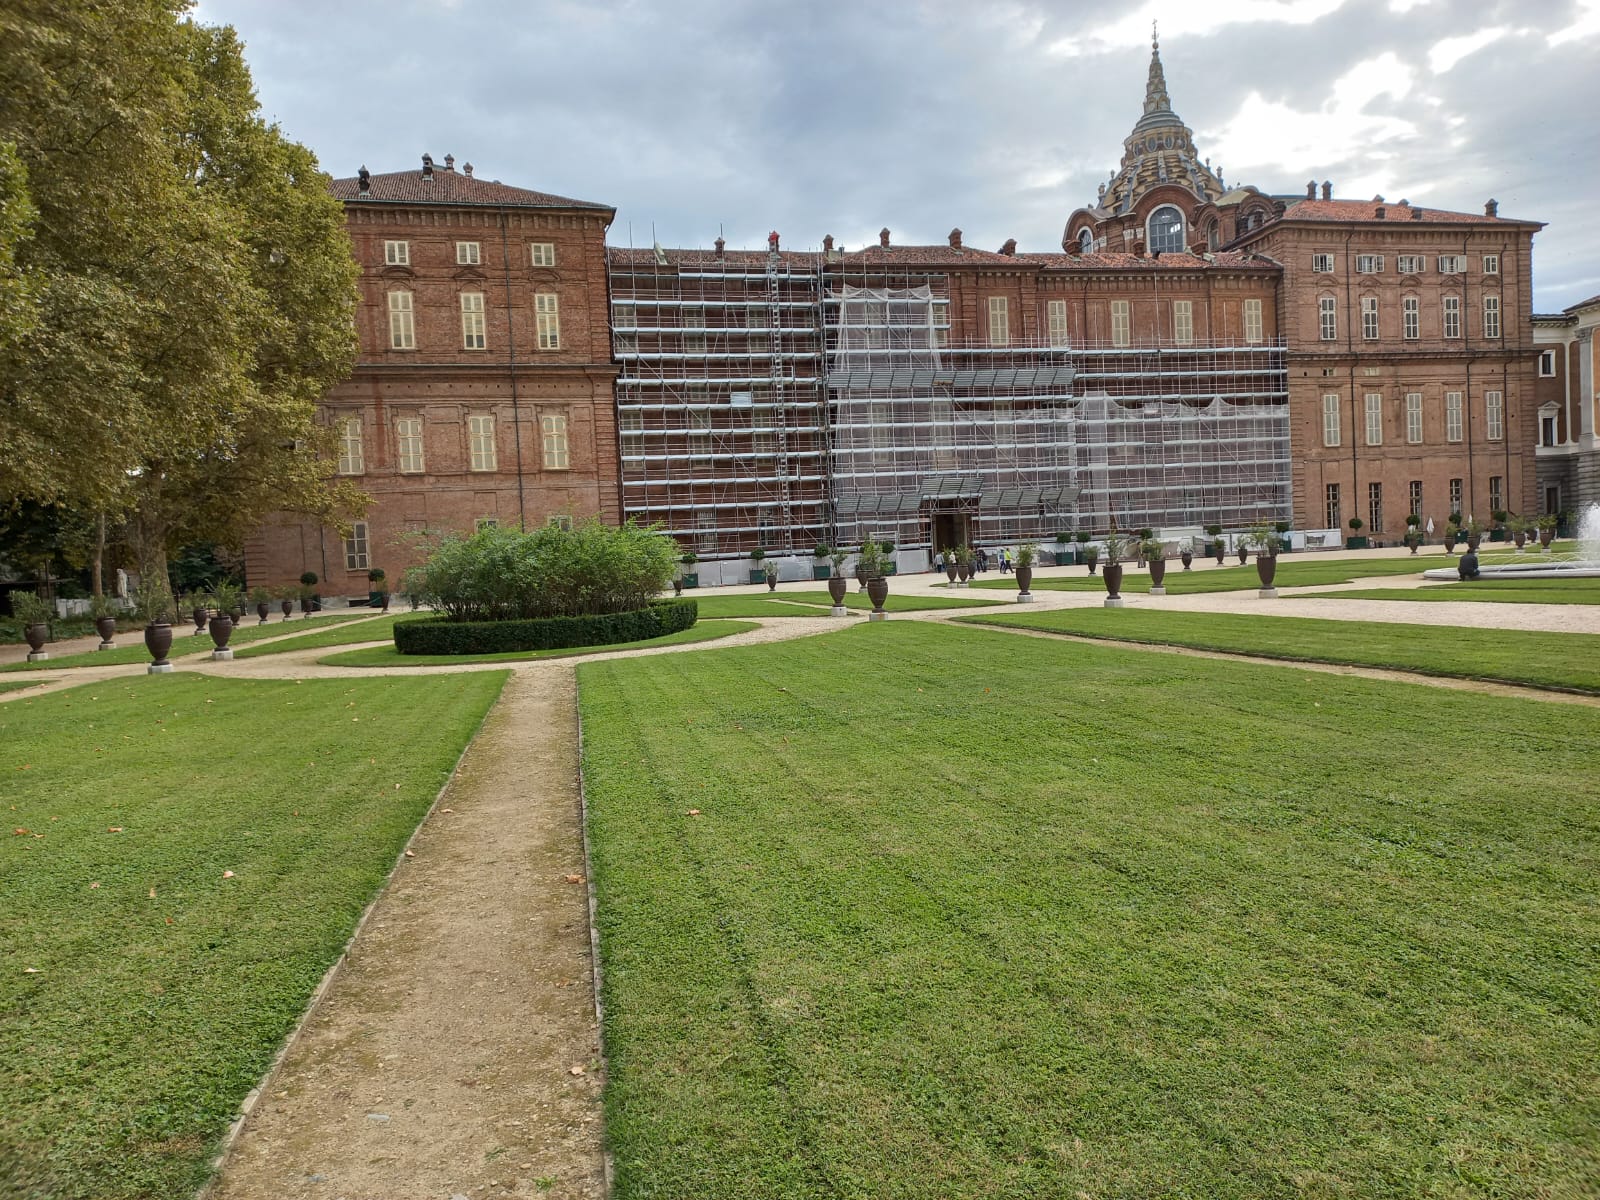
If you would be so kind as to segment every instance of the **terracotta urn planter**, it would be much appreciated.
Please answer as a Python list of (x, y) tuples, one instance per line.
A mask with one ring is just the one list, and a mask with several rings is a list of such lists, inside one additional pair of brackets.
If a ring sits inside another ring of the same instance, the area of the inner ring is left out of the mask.
[(101, 643), (96, 649), (104, 650), (114, 648), (114, 639), (117, 621), (113, 615), (95, 618), (95, 627)]
[(1225, 558), (1225, 547), (1223, 541), (1219, 540), (1214, 544), (1214, 552), (1216, 564), (1220, 566), (1223, 565)]
[(1276, 569), (1276, 555), (1260, 554), (1255, 561), (1261, 588), (1264, 590), (1272, 588)]
[(209, 632), (216, 650), (225, 650), (232, 633), (234, 626), (231, 616), (225, 613), (220, 613), (209, 621)]
[(777, 575), (769, 575), (765, 578), (770, 593), (774, 593), (778, 582)]
[(681, 596), (683, 588), (683, 581), (681, 575), (673, 578), (673, 591), (675, 597)]
[(1482, 534), (1468, 534), (1466, 539), (1469, 551), (1476, 553), (1481, 543), (1482, 538)]
[(229, 616), (235, 629), (243, 624), (244, 610), (242, 604), (233, 606), (229, 611)]
[(268, 621), (268, 616), (270, 608), (268, 601), (259, 601), (256, 606), (256, 610), (258, 617), (258, 624), (266, 624)]
[(149, 624), (144, 628), (143, 639), (152, 660), (150, 672), (170, 671), (172, 667), (167, 658), (173, 639), (173, 630), (171, 624), (165, 621), (157, 621)]
[(1032, 566), (1017, 566), (1014, 572), (1019, 594), (1026, 595), (1030, 593), (1033, 570)]
[(1525, 547), (1526, 541), (1526, 532), (1520, 529), (1514, 532), (1513, 538), (1516, 549), (1520, 551)]
[(1124, 568), (1121, 563), (1109, 563), (1104, 567), (1103, 577), (1108, 599), (1113, 601), (1120, 600), (1120, 585), (1122, 580)]
[(293, 600), (286, 598), (281, 600), (280, 605), (281, 614), (286, 621), (293, 611)]
[(1086, 557), (1087, 573), (1092, 576), (1096, 574), (1098, 560), (1098, 556)]
[(389, 610), (391, 595), (389, 592), (385, 591), (382, 595), (382, 602), (380, 611), (386, 614)]
[(1152, 558), (1147, 561), (1149, 565), (1150, 583), (1152, 589), (1164, 588), (1164, 577), (1167, 564), (1165, 558)]
[(196, 626), (196, 634), (200, 634), (205, 632), (208, 621), (208, 616), (207, 609), (203, 606), (196, 605), (192, 611), (192, 618)]
[(887, 577), (877, 576), (867, 581), (867, 593), (873, 605), (872, 614), (873, 619), (882, 620), (886, 615), (883, 607), (888, 593), (888, 586)]
[(952, 583), (956, 582), (958, 575), (958, 567), (953, 564), (946, 564), (944, 568), (948, 582)]
[(1247, 562), (1249, 552), (1247, 547), (1242, 545), (1237, 548), (1238, 561), (1242, 565)]
[(49, 636), (49, 626), (46, 622), (28, 624), (24, 629), (24, 638), (30, 649), (30, 661), (37, 655), (42, 655)]
[(1405, 543), (1409, 548), (1412, 555), (1418, 555), (1421, 539), (1421, 535), (1413, 532), (1405, 535)]
[(1191, 569), (1193, 558), (1193, 554), (1191, 550), (1186, 549), (1181, 552), (1180, 556), (1183, 570), (1187, 571)]
[(964, 583), (968, 581), (972, 573), (972, 569), (970, 565), (966, 564), (959, 564), (957, 568), (957, 575), (960, 581)]
[(842, 611), (849, 582), (841, 575), (834, 574), (827, 581), (827, 588), (834, 608)]
[(1539, 531), (1539, 541), (1542, 548), (1548, 549), (1554, 537), (1554, 529), (1541, 528)]

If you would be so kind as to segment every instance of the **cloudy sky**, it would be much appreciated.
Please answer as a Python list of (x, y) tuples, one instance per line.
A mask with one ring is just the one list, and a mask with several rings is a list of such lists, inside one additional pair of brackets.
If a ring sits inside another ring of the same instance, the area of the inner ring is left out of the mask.
[(479, 176), (617, 206), (612, 244), (707, 246), (721, 231), (733, 247), (757, 247), (774, 228), (789, 249), (817, 247), (826, 232), (850, 248), (889, 226), (897, 243), (938, 242), (957, 226), (968, 244), (992, 249), (1014, 236), (1023, 250), (1058, 249), (1067, 215), (1093, 199), (1141, 110), (1152, 20), (1158, 18), (1171, 103), (1226, 180), (1301, 195), (1307, 180), (1333, 180), (1335, 196), (1398, 200), (1474, 212), (1497, 197), (1502, 215), (1548, 222), (1535, 243), (1535, 309), (1551, 312), (1600, 292), (1600, 243), (1590, 213), (1600, 194), (1600, 0), (1229, 0), (1221, 5), (1157, 0), (1133, 6), (1008, 0), (434, 0), (199, 0), (198, 19), (234, 25), (244, 40), (264, 111), (338, 176), (416, 168), (424, 151), (473, 163)]

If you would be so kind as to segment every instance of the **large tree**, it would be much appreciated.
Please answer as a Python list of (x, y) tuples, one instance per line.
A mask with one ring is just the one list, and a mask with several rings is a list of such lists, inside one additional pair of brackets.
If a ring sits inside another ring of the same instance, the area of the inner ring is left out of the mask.
[[(0, 0), (0, 206), (14, 190), (16, 234), (0, 218), (0, 502), (28, 499), (123, 517), (141, 569), (164, 578), (167, 551), (195, 537), (235, 544), (268, 512), (282, 507), (336, 520), (357, 510), (363, 497), (332, 480), (325, 457), (330, 432), (316, 420), (319, 397), (348, 372), (354, 353), (355, 268), (340, 209), (310, 152), (261, 119), (235, 33), (186, 20), (183, 0)], [(7, 246), (21, 300), (6, 306)], [(27, 326), (8, 341), (7, 323)], [(2, 151), (14, 145), (15, 170)]]

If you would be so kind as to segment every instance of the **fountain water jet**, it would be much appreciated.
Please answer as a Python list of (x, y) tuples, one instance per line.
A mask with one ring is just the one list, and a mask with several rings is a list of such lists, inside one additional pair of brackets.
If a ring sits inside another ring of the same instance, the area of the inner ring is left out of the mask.
[[(1500, 579), (1579, 578), (1600, 577), (1600, 503), (1590, 503), (1581, 515), (1577, 532), (1577, 549), (1574, 555), (1542, 555), (1524, 562), (1480, 565), (1478, 578), (1483, 580)], [(1425, 579), (1439, 581), (1455, 581), (1460, 577), (1456, 568), (1440, 568), (1422, 572)]]

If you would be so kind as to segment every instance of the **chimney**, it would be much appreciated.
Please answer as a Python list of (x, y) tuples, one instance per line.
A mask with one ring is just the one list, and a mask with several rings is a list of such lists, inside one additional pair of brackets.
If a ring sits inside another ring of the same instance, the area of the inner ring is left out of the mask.
[(426, 179), (431, 179), (434, 167), (433, 160), (430, 153), (424, 153), (422, 156), (422, 176)]
[(725, 247), (725, 241), (720, 235), (714, 243), (716, 257), (720, 259), (724, 257)]
[(880, 240), (880, 247), (886, 249), (890, 247), (890, 231), (886, 226), (880, 230), (879, 236)]
[(769, 232), (768, 243), (770, 253), (778, 253), (780, 242), (780, 234), (776, 231)]
[(953, 248), (958, 249), (962, 249), (962, 232), (959, 228), (955, 228), (950, 231), (948, 237), (949, 245)]
[(1017, 244), (1016, 239), (1010, 237), (1000, 248), (999, 253), (1003, 255), (1014, 256), (1016, 252)]
[(834, 237), (830, 234), (826, 234), (822, 241), (823, 248), (826, 254), (832, 255), (834, 247)]
[(1131, 246), (1131, 253), (1137, 257), (1145, 257), (1146, 251), (1146, 244), (1142, 238), (1134, 241)]
[(1379, 220), (1386, 220), (1386, 208), (1382, 203), (1376, 206), (1374, 212), (1375, 218)]
[(1321, 197), (1324, 200), (1332, 200), (1332, 190), (1333, 184), (1329, 181), (1323, 181)]
[(1082, 244), (1075, 238), (1066, 238), (1063, 244), (1063, 248), (1066, 254), (1070, 257), (1080, 257), (1083, 251)]
[(453, 155), (447, 153), (444, 159), (445, 171), (454, 172), (454, 159)]
[(1423, 219), (1424, 213), (1423, 209), (1419, 207), (1413, 207), (1411, 210), (1411, 216), (1412, 220), (1419, 221)]
[(1497, 218), (1498, 214), (1498, 200), (1490, 198), (1485, 204), (1484, 209), (1485, 216), (1491, 218)]
[(473, 166), (469, 161), (463, 165), (463, 170), (466, 177), (471, 178), (473, 174)]
[(370, 192), (370, 173), (364, 164), (359, 168), (358, 175), (358, 192), (364, 195)]
[(1313, 200), (1316, 198), (1316, 180), (1308, 181), (1306, 192), (1306, 199)]

